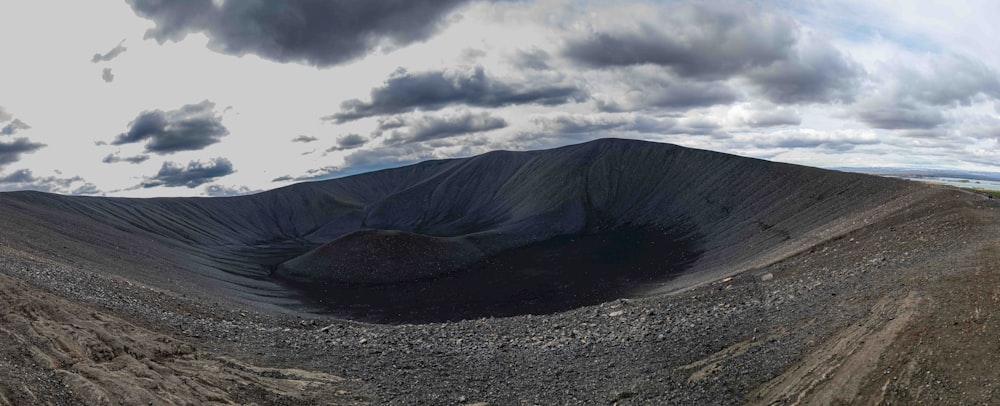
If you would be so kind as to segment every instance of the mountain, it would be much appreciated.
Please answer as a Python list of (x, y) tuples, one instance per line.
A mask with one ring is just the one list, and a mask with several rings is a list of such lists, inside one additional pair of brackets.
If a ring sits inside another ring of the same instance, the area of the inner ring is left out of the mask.
[(791, 165), (657, 143), (616, 139), (605, 139), (549, 150), (520, 152), (498, 151), (463, 159), (441, 160), (320, 182), (305, 183), (247, 196), (216, 198), (171, 198), (137, 199), (63, 196), (33, 192), (0, 194), (0, 209), (21, 216), (5, 216), (6, 227), (22, 230), (12, 238), (41, 251), (159, 285), (176, 283), (261, 304), (310, 309), (354, 318), (393, 321), (445, 320), (494, 315), (550, 312), (622, 297), (679, 290), (780, 259), (844, 230), (870, 210), (902, 196), (913, 184), (905, 181)]

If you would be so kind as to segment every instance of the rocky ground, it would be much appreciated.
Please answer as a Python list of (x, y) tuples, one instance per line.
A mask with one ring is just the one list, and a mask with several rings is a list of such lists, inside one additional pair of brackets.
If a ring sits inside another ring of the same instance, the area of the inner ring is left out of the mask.
[(1000, 371), (992, 367), (1000, 362), (1000, 205), (995, 199), (947, 188), (921, 188), (895, 207), (810, 246), (740, 273), (679, 293), (608, 302), (550, 315), (530, 315), (417, 325), (375, 325), (255, 308), (230, 300), (177, 292), (78, 267), (7, 246), (0, 247), (0, 404), (355, 404), (998, 404)]

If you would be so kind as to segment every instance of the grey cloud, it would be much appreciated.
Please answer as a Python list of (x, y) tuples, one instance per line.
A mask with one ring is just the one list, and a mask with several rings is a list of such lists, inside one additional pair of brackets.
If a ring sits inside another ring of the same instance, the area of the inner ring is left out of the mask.
[(417, 110), (438, 110), (450, 105), (462, 105), (480, 107), (498, 107), (521, 104), (557, 105), (582, 100), (586, 97), (581, 90), (572, 85), (550, 84), (521, 84), (507, 83), (488, 76), (481, 66), (469, 71), (434, 71), (418, 73), (399, 71), (389, 78), (383, 86), (373, 89), (367, 102), (356, 99), (348, 100), (341, 105), (341, 111), (323, 119), (341, 123), (374, 116), (405, 113)]
[(347, 150), (357, 148), (368, 142), (368, 139), (358, 134), (348, 134), (337, 138), (337, 145), (327, 149), (327, 152)]
[(767, 135), (755, 136), (751, 142), (754, 147), (763, 148), (800, 149), (804, 148), (809, 149), (821, 148), (840, 152), (852, 150), (858, 145), (873, 145), (879, 143), (878, 139), (870, 136), (834, 133), (793, 131)]
[(113, 82), (114, 78), (114, 74), (112, 72), (111, 68), (104, 68), (102, 72), (102, 78), (105, 82), (109, 83)]
[(107, 52), (103, 54), (97, 53), (92, 58), (92, 63), (105, 62), (111, 61), (127, 50), (127, 49), (124, 45), (124, 39), (115, 47)]
[[(635, 28), (623, 30), (596, 30), (589, 35), (568, 40), (562, 53), (570, 59), (596, 68), (616, 68), (654, 65), (664, 67), (681, 78), (703, 81), (713, 81), (746, 78), (765, 98), (778, 103), (802, 103), (852, 100), (863, 72), (860, 67), (831, 45), (806, 34), (792, 20), (751, 5), (734, 2), (704, 2), (684, 5), (658, 17), (656, 23), (638, 23)], [(726, 100), (720, 92), (719, 100)]]
[(469, 62), (473, 62), (477, 61), (483, 57), (486, 56), (486, 52), (482, 50), (470, 48), (462, 50), (460, 57), (463, 60)]
[(173, 187), (182, 186), (190, 188), (194, 188), (235, 172), (230, 161), (224, 158), (216, 158), (207, 162), (191, 161), (185, 167), (173, 162), (164, 162), (161, 168), (155, 176), (146, 180), (140, 186), (147, 188), (162, 186)]
[(746, 117), (745, 121), (748, 126), (755, 128), (760, 128), (773, 127), (785, 125), (801, 125), (801, 117), (794, 111), (786, 109), (775, 108), (767, 110), (754, 110)]
[[(415, 143), (505, 128), (508, 124), (504, 119), (493, 116), (487, 113), (474, 113), (465, 111), (460, 113), (441, 116), (424, 116), (408, 119), (405, 126), (405, 130), (394, 130), (388, 133), (386, 140), (386, 144)], [(385, 130), (380, 127), (379, 131)]]
[(969, 117), (962, 121), (959, 133), (963, 136), (985, 140), (990, 139), (994, 139), (1000, 142), (1000, 118), (996, 118), (991, 115), (978, 115)]
[(935, 129), (905, 129), (895, 133), (904, 137), (930, 139), (943, 140), (947, 140), (942, 146), (946, 147), (951, 146), (953, 135), (951, 131)]
[(345, 163), (348, 169), (335, 168), (327, 175), (345, 175), (365, 172), (394, 166), (398, 166), (435, 158), (433, 148), (421, 143), (408, 143), (387, 146), (379, 148), (359, 150), (345, 157)]
[(70, 192), (70, 193), (74, 195), (95, 195), (103, 193), (97, 186), (91, 183), (85, 183)]
[[(4, 176), (0, 177), (0, 190), (6, 191), (13, 190), (33, 190), (45, 192), (53, 192), (60, 193), (69, 191), (73, 184), (85, 181), (80, 177), (63, 178), (48, 176), (50, 177), (36, 177), (30, 169), (21, 169)], [(89, 194), (97, 193), (95, 185), (87, 183), (73, 191), (74, 193), (78, 190), (84, 192), (92, 189), (95, 191)], [(85, 191), (84, 188), (90, 186)]]
[(977, 96), (987, 96), (995, 99), (1000, 98), (1000, 74), (982, 62), (959, 56), (950, 55), (932, 60), (931, 72), (923, 73), (904, 68), (895, 74), (900, 80), (898, 92), (901, 98), (905, 100), (911, 100), (937, 106), (960, 105), (970, 106)]
[(161, 43), (168, 40), (177, 41), (194, 32), (204, 32), (209, 39), (209, 47), (217, 51), (234, 55), (255, 54), (267, 59), (283, 62), (299, 62), (317, 66), (329, 66), (344, 63), (364, 56), (376, 49), (391, 49), (429, 38), (443, 26), (445, 16), (467, 0), (407, 0), (328, 1), (320, 0), (248, 1), (226, 1), (217, 7), (212, 0), (167, 1), (159, 0), (127, 0), (134, 11), (140, 16), (154, 21), (157, 25), (146, 33), (146, 38), (153, 38)]
[(752, 70), (746, 75), (748, 79), (763, 96), (775, 103), (789, 104), (817, 102), (853, 101), (863, 72), (861, 66), (847, 58), (838, 50), (829, 44), (804, 39), (798, 52), (793, 52), (786, 59)]
[(0, 177), (0, 183), (8, 184), (11, 183), (27, 183), (33, 181), (34, 177), (31, 170), (25, 169), (21, 169), (5, 176)]
[(546, 51), (537, 48), (529, 50), (518, 50), (511, 59), (514, 66), (523, 70), (536, 70), (543, 71), (552, 69), (549, 63), (551, 57)]
[(912, 133), (929, 133), (936, 137), (943, 137), (940, 131), (927, 132), (945, 125), (948, 120), (944, 112), (958, 106), (969, 106), (978, 100), (991, 99), (1000, 99), (1000, 74), (981, 62), (954, 55), (929, 57), (929, 66), (920, 70), (907, 66), (902, 66), (888, 72), (888, 77), (884, 79), (878, 95), (861, 101), (854, 106), (854, 112), (861, 121), (874, 128), (901, 130), (908, 130)]
[(624, 94), (618, 101), (614, 98), (600, 97), (596, 98), (597, 108), (605, 112), (618, 112), (657, 109), (682, 110), (731, 103), (739, 99), (739, 94), (728, 86), (719, 82), (701, 82), (686, 80), (681, 80), (659, 69), (627, 69), (619, 72), (619, 82), (628, 86)]
[(15, 119), (1, 129), (0, 130), (0, 135), (13, 135), (19, 131), (29, 129), (32, 127), (30, 126), (19, 119)]
[(324, 167), (307, 170), (307, 174), (305, 175), (295, 177), (288, 175), (283, 176), (273, 179), (272, 182), (301, 181), (306, 181), (328, 179), (335, 177), (339, 175), (359, 173), (359, 172), (342, 173), (341, 168), (336, 166), (328, 166)]
[(399, 128), (406, 126), (406, 120), (404, 116), (391, 116), (378, 119), (378, 126), (377, 126), (379, 130), (386, 130), (390, 129)]
[(1, 105), (0, 107), (0, 123), (6, 122), (14, 117), (6, 111)]
[(46, 146), (44, 144), (32, 142), (26, 138), (19, 138), (9, 142), (0, 142), (0, 169), (8, 164), (13, 163), (19, 160), (21, 156), (21, 154), (33, 152)]
[(752, 7), (736, 3), (697, 3), (669, 9), (670, 13), (659, 16), (655, 27), (650, 23), (640, 23), (636, 30), (615, 32), (593, 32), (589, 36), (568, 40), (563, 53), (572, 60), (595, 67), (607, 67), (652, 64), (670, 67), (678, 75), (691, 78), (712, 79), (728, 78), (750, 68), (766, 66), (786, 58), (789, 48), (795, 44), (797, 32), (794, 22), (772, 14), (760, 12)]
[(246, 195), (249, 194), (257, 192), (245, 186), (233, 187), (228, 187), (214, 184), (206, 187), (205, 190), (206, 194), (213, 197), (222, 197)]
[(640, 133), (668, 133), (675, 125), (677, 120), (656, 118), (638, 115), (571, 115), (566, 114), (550, 117), (536, 117), (531, 120), (545, 133), (550, 135), (565, 134), (581, 134), (600, 133), (614, 130), (621, 131), (632, 131)]
[(700, 135), (705, 135), (720, 138), (730, 138), (728, 134), (721, 132), (722, 126), (718, 123), (709, 119), (701, 117), (694, 117), (678, 120), (677, 125), (670, 129), (669, 134)]
[(933, 129), (945, 123), (946, 119), (940, 109), (927, 106), (915, 105), (908, 105), (904, 103), (898, 103), (891, 101), (870, 101), (858, 105), (858, 118), (872, 128), (887, 129)]
[(149, 155), (141, 154), (141, 155), (126, 157), (122, 157), (117, 153), (112, 153), (103, 158), (102, 161), (104, 163), (112, 163), (125, 162), (133, 164), (138, 164), (146, 161), (151, 158)]
[(222, 118), (214, 112), (215, 104), (207, 100), (197, 104), (185, 105), (179, 109), (165, 112), (161, 110), (145, 111), (129, 124), (129, 131), (118, 135), (110, 144), (119, 145), (147, 141), (145, 145), (146, 151), (159, 154), (168, 154), (180, 151), (199, 150), (216, 143), (229, 132), (222, 123)]
[(292, 139), (292, 142), (309, 143), (313, 142), (318, 141), (318, 138), (310, 136), (302, 135), (300, 135)]

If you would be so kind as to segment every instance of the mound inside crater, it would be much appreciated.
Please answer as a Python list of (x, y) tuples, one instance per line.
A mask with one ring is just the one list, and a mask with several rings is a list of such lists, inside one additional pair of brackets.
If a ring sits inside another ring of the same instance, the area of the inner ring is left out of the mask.
[[(602, 302), (629, 295), (644, 286), (664, 280), (688, 268), (699, 256), (697, 241), (683, 240), (668, 232), (638, 229), (627, 229), (591, 234), (562, 236), (493, 254), (484, 254), (482, 250), (466, 249), (437, 256), (430, 252), (412, 250), (408, 240), (380, 239), (378, 248), (356, 252), (366, 258), (358, 261), (342, 262), (353, 257), (347, 248), (347, 255), (340, 255), (339, 244), (328, 246), (282, 265), (284, 271), (304, 260), (313, 261), (306, 266), (332, 273), (347, 268), (353, 269), (335, 277), (347, 275), (350, 280), (304, 278), (287, 282), (290, 287), (303, 293), (303, 300), (325, 313), (358, 320), (395, 323), (441, 322), (492, 316), (496, 317), (523, 314), (544, 314)], [(364, 264), (365, 268), (349, 266), (355, 263)], [(424, 241), (427, 237), (415, 237), (416, 241)], [(317, 255), (329, 255), (318, 260)]]

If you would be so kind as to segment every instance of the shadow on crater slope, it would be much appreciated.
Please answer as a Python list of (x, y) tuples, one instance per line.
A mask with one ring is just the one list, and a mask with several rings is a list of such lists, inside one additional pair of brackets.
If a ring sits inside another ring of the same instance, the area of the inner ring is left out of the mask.
[(255, 304), (321, 312), (357, 319), (391, 322), (418, 322), (556, 311), (632, 295), (681, 289), (793, 253), (864, 221), (879, 206), (905, 195), (908, 182), (764, 161), (658, 143), (607, 139), (550, 150), (523, 152), (500, 151), (463, 159), (435, 161), (328, 181), (301, 184), (243, 197), (138, 199), (71, 197), (29, 192), (2, 194), (0, 204), (5, 213), (2, 237), (49, 257), (119, 274), (164, 288), (222, 294)]

